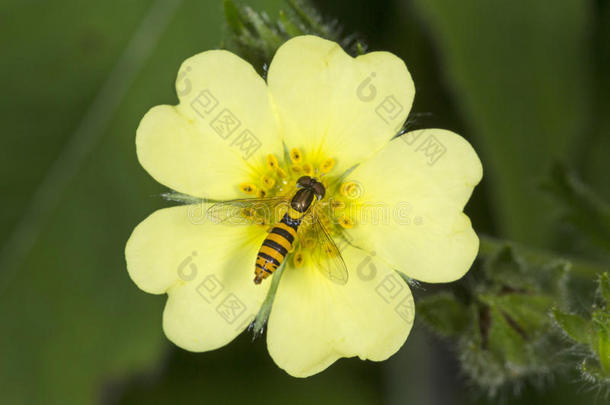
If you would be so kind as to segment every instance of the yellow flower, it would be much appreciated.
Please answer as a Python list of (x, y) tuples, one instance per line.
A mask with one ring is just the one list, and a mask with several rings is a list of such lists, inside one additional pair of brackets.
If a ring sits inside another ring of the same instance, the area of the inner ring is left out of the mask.
[[(292, 195), (297, 177), (307, 174), (316, 177), (326, 186), (327, 194), (319, 203), (317, 214), (338, 244), (350, 274), (346, 285), (335, 284), (323, 276), (307, 253), (315, 243), (304, 237), (287, 257), (268, 322), (266, 340), (273, 361), (293, 376), (304, 377), (320, 372), (342, 356), (381, 361), (395, 353), (405, 341), (413, 324), (414, 308), (410, 289), (398, 272), (425, 282), (448, 282), (460, 278), (469, 269), (478, 251), (478, 239), (462, 210), (483, 173), (480, 161), (467, 141), (450, 131), (435, 129), (416, 131), (393, 138), (409, 113), (415, 90), (404, 61), (387, 52), (373, 52), (353, 59), (335, 43), (312, 36), (292, 38), (279, 48), (270, 66), (266, 83), (250, 65), (230, 52), (218, 50), (204, 52), (187, 59), (180, 68), (176, 85), (180, 103), (176, 106), (163, 105), (152, 108), (141, 121), (136, 140), (139, 162), (157, 181), (181, 193), (204, 199), (223, 200), (263, 196)], [(144, 292), (169, 295), (162, 319), (165, 334), (174, 344), (191, 351), (208, 351), (224, 346), (245, 329), (259, 310), (271, 283), (269, 279), (256, 286), (253, 281), (256, 254), (269, 228), (263, 225), (235, 226), (215, 223), (205, 216), (209, 203), (158, 210), (136, 227), (126, 246), (127, 268), (132, 279)], [(243, 215), (251, 219), (256, 212), (244, 211)]]

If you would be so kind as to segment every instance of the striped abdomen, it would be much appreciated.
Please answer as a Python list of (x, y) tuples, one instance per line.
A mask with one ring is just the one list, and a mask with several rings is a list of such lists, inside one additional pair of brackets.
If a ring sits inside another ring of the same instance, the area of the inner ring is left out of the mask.
[(258, 284), (274, 272), (282, 263), (286, 255), (291, 249), (299, 227), (303, 214), (290, 210), (292, 213), (286, 213), (278, 224), (272, 228), (264, 241), (258, 253), (255, 265), (255, 275), (254, 282)]

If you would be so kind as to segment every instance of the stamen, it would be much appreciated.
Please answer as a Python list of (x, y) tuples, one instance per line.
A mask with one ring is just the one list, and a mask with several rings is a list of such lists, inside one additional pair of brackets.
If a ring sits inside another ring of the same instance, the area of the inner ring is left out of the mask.
[(280, 167), (278, 166), (277, 168), (277, 172), (280, 178), (286, 178), (287, 176), (286, 172)]
[(263, 175), (261, 179), (263, 187), (266, 189), (272, 189), (275, 185), (276, 182), (274, 178), (266, 175)]
[(267, 192), (263, 189), (259, 189), (257, 192), (257, 196), (260, 198), (264, 198), (267, 194)]
[(302, 155), (299, 149), (297, 148), (293, 148), (290, 152), (290, 157), (293, 163), (297, 164), (301, 162), (302, 160)]
[(264, 225), (264, 218), (260, 217), (256, 211), (256, 210), (250, 207), (246, 207), (241, 209), (241, 215), (250, 223), (258, 225)]
[(253, 209), (249, 207), (244, 207), (241, 212), (244, 217), (248, 219), (250, 219), (254, 217), (255, 215), (255, 213)]
[(305, 238), (302, 242), (303, 247), (306, 249), (312, 249), (315, 244), (315, 240), (312, 238)]
[(331, 200), (330, 201), (330, 205), (332, 209), (340, 209), (338, 210), (344, 209), (346, 205), (344, 201), (333, 199)]
[(267, 158), (266, 163), (268, 168), (272, 170), (272, 171), (277, 169), (279, 166), (277, 158), (272, 154), (271, 154), (267, 156)]
[(338, 221), (340, 226), (346, 229), (350, 229), (353, 228), (354, 224), (354, 222), (351, 218), (346, 216), (342, 216)]
[(302, 172), (302, 167), (299, 165), (292, 165), (291, 168), (292, 172), (297, 174)]
[(332, 158), (328, 158), (330, 159), (325, 160), (320, 167), (321, 174), (322, 173), (327, 173), (331, 171), (335, 164), (335, 160)]
[(253, 195), (257, 195), (257, 188), (254, 184), (248, 183), (241, 183), (239, 186), (240, 190), (245, 193), (248, 194)]
[(302, 266), (304, 262), (304, 257), (301, 251), (299, 250), (294, 254), (293, 263), (294, 261), (294, 266), (298, 268)]
[(302, 167), (304, 175), (312, 176), (313, 174), (313, 166), (307, 163), (305, 165), (304, 163)]

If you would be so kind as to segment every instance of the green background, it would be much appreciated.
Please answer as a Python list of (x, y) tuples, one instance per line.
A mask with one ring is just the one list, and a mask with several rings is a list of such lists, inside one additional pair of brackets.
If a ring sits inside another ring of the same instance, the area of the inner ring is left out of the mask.
[[(264, 340), (244, 335), (222, 349), (210, 353), (190, 354), (171, 345), (161, 333), (161, 313), (165, 297), (141, 293), (126, 275), (123, 247), (134, 226), (156, 209), (169, 205), (159, 196), (165, 190), (138, 165), (133, 137), (140, 118), (153, 105), (177, 102), (173, 85), (179, 63), (193, 54), (218, 47), (225, 32), (221, 1), (189, 0), (58, 1), (2, 0), (0, 7), (0, 107), (2, 134), (0, 141), (0, 184), (3, 199), (0, 217), (0, 404), (156, 403), (220, 403), (437, 404), (490, 403), (462, 378), (448, 346), (428, 334), (418, 322), (403, 349), (384, 364), (342, 359), (322, 374), (304, 380), (291, 378), (275, 366), (266, 351)], [(404, 58), (416, 83), (415, 127), (444, 127), (464, 135), (476, 147), (486, 172), (467, 209), (476, 230), (538, 246), (579, 251), (564, 241), (548, 198), (537, 189), (554, 158), (568, 162), (601, 195), (609, 199), (610, 110), (608, 92), (610, 17), (608, 1), (560, 0), (471, 0), (351, 1), (317, 2), (324, 14), (342, 21), (346, 32), (358, 32), (373, 50), (388, 50)], [(508, 396), (508, 403), (586, 404), (596, 398), (568, 375), (554, 382), (542, 381), (538, 388), (525, 387), (521, 400)], [(276, 15), (283, 2), (244, 0), (242, 4)]]

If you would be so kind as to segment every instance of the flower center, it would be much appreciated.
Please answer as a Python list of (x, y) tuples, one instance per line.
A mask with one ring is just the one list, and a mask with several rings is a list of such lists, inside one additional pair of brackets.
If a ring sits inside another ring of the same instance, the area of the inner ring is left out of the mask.
[(346, 230), (357, 226), (353, 213), (362, 192), (360, 185), (354, 182), (345, 182), (341, 180), (341, 173), (335, 173), (335, 159), (331, 157), (310, 158), (297, 148), (292, 148), (283, 160), (278, 160), (277, 156), (270, 154), (252, 177), (251, 181), (240, 183), (239, 188), (245, 197), (258, 198), (253, 207), (243, 208), (241, 214), (253, 222), (269, 229), (279, 221), (289, 208), (289, 203), (297, 190), (297, 180), (303, 176), (311, 176), (324, 185), (326, 193), (323, 198), (312, 205), (299, 227), (298, 236), (292, 246), (292, 264), (296, 267), (302, 267), (312, 253), (312, 249), (316, 244), (316, 233), (312, 231), (313, 221), (319, 221), (330, 236), (338, 243), (338, 239), (344, 238)]

